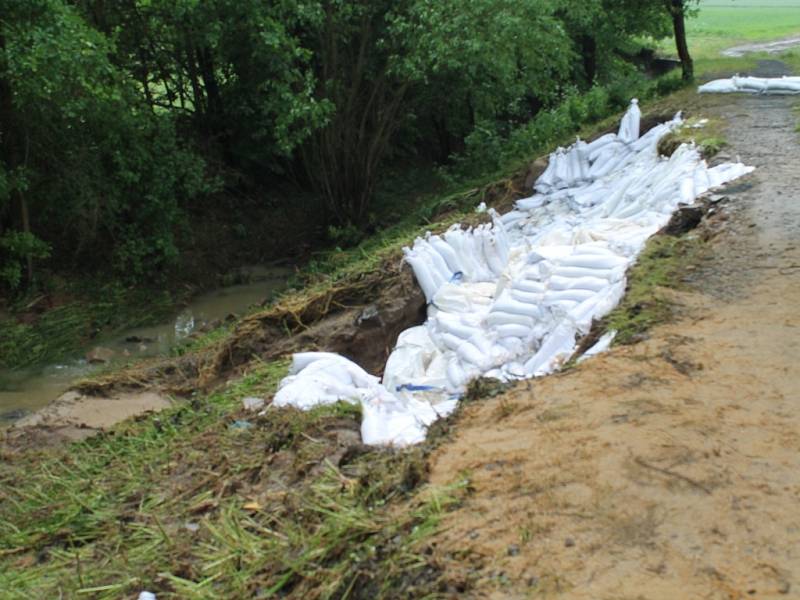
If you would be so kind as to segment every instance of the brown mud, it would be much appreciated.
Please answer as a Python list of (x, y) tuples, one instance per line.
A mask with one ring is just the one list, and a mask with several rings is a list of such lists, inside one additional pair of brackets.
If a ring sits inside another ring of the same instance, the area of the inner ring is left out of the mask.
[(469, 476), (473, 492), (460, 508), (447, 516), (443, 531), (434, 540), (437, 559), (450, 580), (472, 588), (465, 598), (761, 598), (800, 597), (800, 372), (796, 366), (800, 351), (800, 149), (792, 98), (729, 96), (697, 98), (697, 109), (726, 123), (727, 155), (757, 167), (756, 173), (730, 186), (696, 235), (712, 235), (710, 253), (684, 276), (685, 291), (671, 291), (677, 320), (651, 330), (645, 342), (619, 347), (563, 373), (519, 384), (501, 395), (464, 407), (451, 444), (442, 445), (432, 460), (432, 484), (442, 484), (463, 473)]
[(91, 396), (70, 390), (44, 408), (22, 418), (15, 422), (14, 427), (8, 434), (8, 440), (17, 446), (26, 445), (41, 445), (82, 440), (129, 418), (150, 412), (156, 412), (172, 406), (172, 400), (167, 396), (151, 391), (142, 391), (120, 392), (110, 397)]

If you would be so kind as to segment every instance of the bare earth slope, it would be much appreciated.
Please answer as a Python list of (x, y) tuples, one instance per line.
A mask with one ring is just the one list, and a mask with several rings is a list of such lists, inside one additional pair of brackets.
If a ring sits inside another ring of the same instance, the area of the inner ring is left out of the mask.
[(518, 385), (505, 395), (467, 407), (453, 442), (443, 446), (433, 460), (433, 483), (446, 483), (466, 470), (475, 490), (460, 509), (450, 515), (436, 543), (440, 560), (452, 577), (478, 580), (470, 596), (500, 598), (743, 598), (800, 597), (800, 313), (800, 154), (791, 97), (729, 97), (704, 99), (703, 113), (727, 120), (728, 152), (759, 168), (754, 174), (731, 188), (710, 257), (689, 275), (690, 292), (676, 294), (681, 316), (677, 322), (653, 330), (647, 342), (617, 348), (566, 373)]

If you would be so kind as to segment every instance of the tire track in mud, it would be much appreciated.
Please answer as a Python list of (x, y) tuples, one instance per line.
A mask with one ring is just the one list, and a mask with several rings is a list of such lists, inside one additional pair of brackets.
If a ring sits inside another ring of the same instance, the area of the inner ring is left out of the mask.
[(437, 555), (452, 582), (469, 581), (473, 597), (510, 598), (545, 597), (586, 598), (701, 598), (790, 597), (800, 593), (800, 372), (795, 365), (800, 351), (800, 153), (791, 98), (758, 96), (699, 99), (701, 112), (727, 121), (728, 153), (758, 167), (754, 174), (723, 192), (730, 199), (721, 203), (707, 226), (715, 230), (710, 256), (685, 276), (689, 291), (672, 292), (679, 305), (680, 320), (653, 330), (648, 341), (617, 348), (566, 373), (517, 385), (504, 395), (465, 408), (452, 443), (443, 446), (432, 461), (432, 483), (442, 484), (467, 471), (474, 491), (461, 508), (448, 516), (437, 542)]

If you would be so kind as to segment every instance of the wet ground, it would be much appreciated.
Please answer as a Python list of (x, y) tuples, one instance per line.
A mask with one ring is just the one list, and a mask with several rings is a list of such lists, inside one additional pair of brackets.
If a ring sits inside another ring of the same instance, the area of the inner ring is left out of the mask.
[[(244, 271), (249, 283), (220, 288), (196, 297), (170, 321), (153, 326), (131, 329), (97, 341), (95, 346), (103, 349), (97, 353), (107, 360), (92, 365), (84, 355), (59, 363), (18, 370), (0, 370), (0, 423), (13, 421), (54, 401), (75, 381), (104, 369), (144, 358), (163, 355), (195, 333), (217, 324), (233, 314), (240, 314), (251, 306), (259, 305), (275, 291), (284, 287), (291, 270), (284, 267), (252, 267)], [(92, 348), (86, 348), (87, 354), (93, 355)]]
[(471, 598), (751, 598), (800, 597), (800, 369), (800, 148), (794, 98), (734, 95), (698, 99), (703, 113), (727, 121), (728, 154), (758, 168), (754, 174), (730, 187), (707, 228), (715, 233), (709, 257), (686, 275), (687, 291), (674, 292), (680, 319), (652, 331), (648, 340), (632, 346), (619, 347), (564, 374), (522, 383), (506, 394), (466, 408), (453, 443), (442, 447), (432, 464), (432, 483), (444, 484), (460, 473), (468, 473), (474, 492), (461, 508), (449, 515), (437, 541), (437, 555), (452, 579), (475, 583)]
[(756, 53), (779, 54), (796, 47), (800, 47), (800, 36), (793, 36), (786, 39), (768, 42), (748, 44), (732, 47), (722, 51), (721, 54), (728, 57), (742, 57), (749, 53)]

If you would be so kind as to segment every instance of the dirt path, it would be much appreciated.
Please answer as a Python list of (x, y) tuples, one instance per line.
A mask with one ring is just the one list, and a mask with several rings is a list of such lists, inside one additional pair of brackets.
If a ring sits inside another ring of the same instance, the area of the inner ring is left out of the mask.
[(581, 598), (800, 598), (800, 318), (800, 149), (790, 97), (730, 97), (704, 99), (706, 114), (727, 119), (729, 152), (758, 167), (756, 173), (731, 188), (715, 222), (721, 227), (709, 258), (687, 275), (690, 291), (676, 294), (681, 319), (652, 331), (648, 341), (616, 349), (563, 374), (521, 384), (505, 395), (470, 406), (460, 420), (454, 442), (443, 447), (433, 461), (432, 482), (442, 484), (467, 471), (474, 490), (460, 509), (450, 515), (436, 545), (441, 563), (453, 580), (468, 579), (477, 584), (470, 597), (513, 598), (546, 597)]

